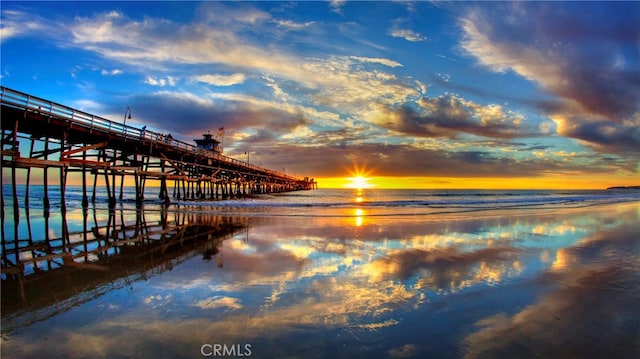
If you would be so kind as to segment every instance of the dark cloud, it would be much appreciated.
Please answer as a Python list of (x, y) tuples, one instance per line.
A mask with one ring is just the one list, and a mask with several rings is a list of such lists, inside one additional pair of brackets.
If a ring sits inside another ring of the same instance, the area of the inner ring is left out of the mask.
[(521, 150), (526, 151), (544, 151), (548, 150), (552, 148), (552, 146), (542, 145), (536, 145), (530, 146), (524, 145), (526, 144), (520, 144), (517, 146), (527, 146), (527, 147), (521, 149)]
[(135, 112), (134, 116), (145, 119), (149, 125), (169, 131), (197, 136), (209, 130), (213, 132), (220, 127), (227, 129), (254, 129), (258, 131), (257, 139), (273, 138), (280, 134), (289, 133), (299, 126), (311, 123), (302, 113), (293, 113), (273, 107), (253, 104), (249, 102), (229, 100), (213, 100), (206, 98), (200, 98), (190, 94), (161, 92), (156, 94), (132, 96), (129, 100)]
[(419, 108), (406, 105), (396, 108), (388, 108), (377, 121), (379, 125), (406, 134), (419, 137), (438, 137), (457, 138), (461, 133), (465, 133), (484, 137), (509, 139), (511, 138), (532, 136), (537, 135), (531, 131), (526, 131), (521, 125), (522, 117), (504, 111), (501, 107), (496, 105), (484, 106), (463, 99), (455, 96), (446, 95), (435, 98), (422, 98), (419, 102)]
[(607, 121), (587, 121), (575, 118), (571, 118), (558, 128), (559, 133), (565, 136), (587, 141), (602, 152), (617, 153), (627, 153), (631, 155), (635, 155), (637, 160), (640, 160), (640, 126), (633, 124), (629, 125), (625, 124), (618, 124)]
[[(640, 109), (640, 58), (637, 48), (637, 40), (640, 35), (637, 19), (640, 14), (640, 4), (635, 2), (623, 3), (513, 3), (479, 7), (466, 11), (460, 22), (464, 35), (461, 47), (465, 52), (477, 58), (480, 63), (496, 71), (511, 70), (538, 84), (549, 93), (558, 97), (561, 102), (545, 101), (539, 103), (542, 109), (553, 115), (582, 114), (571, 118), (568, 127), (574, 129), (562, 135), (584, 140), (607, 152), (626, 153), (630, 144), (637, 152), (640, 139), (634, 130), (624, 136), (619, 135), (629, 129), (628, 123), (638, 116)], [(620, 127), (614, 131), (601, 131), (599, 135), (592, 131), (605, 127), (601, 124), (593, 125), (593, 121), (609, 121)]]
[[(556, 6), (548, 4), (529, 3), (499, 7), (488, 7), (476, 8), (463, 19), (463, 27), (467, 35), (462, 45), (465, 50), (478, 58), (484, 64), (499, 70), (509, 68), (522, 75), (541, 84), (551, 92), (564, 98), (575, 100), (591, 112), (615, 118), (632, 114), (637, 111), (640, 100), (640, 71), (638, 66), (637, 37), (640, 33), (637, 23), (640, 7), (637, 3), (617, 4), (608, 6), (584, 4), (567, 4)], [(602, 12), (583, 11), (582, 6), (602, 6)], [(588, 15), (596, 13), (607, 16), (608, 21), (596, 21)], [(611, 18), (616, 19), (612, 25)]]
[[(443, 177), (536, 177), (551, 173), (579, 172), (587, 170), (580, 163), (568, 164), (564, 161), (541, 158), (517, 159), (510, 157), (501, 157), (489, 151), (468, 151), (452, 152), (428, 149), (422, 149), (406, 145), (364, 144), (356, 144), (345, 146), (328, 144), (322, 147), (314, 143), (310, 146), (265, 143), (254, 148), (256, 155), (251, 157), (264, 163), (267, 167), (292, 169), (295, 165), (295, 171), (316, 177), (342, 177), (354, 169), (355, 165), (363, 166), (375, 176), (420, 176)], [(606, 163), (587, 168), (590, 173), (611, 171)]]
[(264, 143), (268, 145), (272, 143), (277, 140), (277, 133), (270, 130), (264, 129), (255, 129), (255, 133), (242, 140), (242, 142), (238, 143), (235, 147), (243, 147), (242, 144), (249, 144), (252, 148), (257, 144)]

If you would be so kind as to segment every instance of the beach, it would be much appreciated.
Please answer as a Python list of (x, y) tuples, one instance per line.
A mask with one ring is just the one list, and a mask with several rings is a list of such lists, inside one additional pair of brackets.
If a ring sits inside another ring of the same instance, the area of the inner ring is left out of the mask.
[[(128, 202), (111, 211), (99, 204), (85, 211), (71, 198), (66, 215), (54, 210), (44, 219), (36, 201), (15, 220), (11, 215), (11, 203), (6, 204), (3, 236), (5, 243), (20, 237), (22, 273), (2, 272), (2, 356), (8, 358), (55, 358), (112, 357), (157, 358), (231, 357), (370, 358), (603, 357), (632, 358), (640, 353), (640, 196), (637, 191), (608, 192), (604, 191), (395, 191), (345, 189), (306, 191), (230, 201), (177, 202), (167, 207), (151, 201), (138, 210)], [(2, 248), (11, 263), (17, 261), (9, 243)]]

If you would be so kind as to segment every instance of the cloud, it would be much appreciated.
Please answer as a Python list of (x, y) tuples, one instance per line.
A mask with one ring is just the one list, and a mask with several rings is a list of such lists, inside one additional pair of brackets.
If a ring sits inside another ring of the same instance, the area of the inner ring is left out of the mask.
[[(135, 21), (118, 12), (111, 12), (89, 17), (76, 18), (67, 28), (71, 36), (70, 42), (78, 47), (97, 53), (106, 58), (117, 60), (130, 65), (169, 69), (169, 64), (176, 65), (217, 64), (239, 69), (246, 69), (258, 72), (263, 71), (290, 78), (303, 78), (298, 75), (300, 59), (281, 52), (274, 52), (237, 35), (234, 31), (238, 26), (252, 26), (264, 20), (264, 16), (246, 14), (234, 19), (235, 26), (213, 26), (211, 22), (229, 22), (225, 20), (227, 13), (218, 13), (206, 16), (202, 21), (189, 24), (180, 24), (158, 18), (148, 18), (143, 21)], [(224, 11), (236, 12), (224, 8)]]
[(316, 177), (343, 177), (346, 171), (353, 169), (355, 163), (364, 165), (376, 176), (414, 176), (482, 178), (499, 176), (504, 177), (526, 177), (533, 178), (551, 174), (558, 175), (563, 174), (610, 173), (612, 167), (620, 164), (584, 160), (567, 163), (563, 158), (548, 157), (540, 158), (519, 158), (497, 151), (448, 149), (441, 143), (439, 147), (434, 149), (421, 148), (411, 145), (402, 144), (331, 142), (325, 142), (324, 138), (330, 138), (329, 134), (316, 134), (306, 138), (306, 144), (279, 143), (275, 141), (259, 143), (251, 142), (245, 146), (251, 146), (259, 154), (255, 157), (273, 168), (289, 168), (294, 163), (297, 172), (312, 174)]
[(123, 71), (119, 69), (108, 70), (106, 69), (102, 69), (101, 72), (102, 75), (107, 76), (114, 76), (123, 74)]
[(333, 56), (323, 59), (314, 59), (304, 63), (303, 68), (317, 80), (309, 87), (311, 103), (317, 107), (328, 107), (336, 110), (336, 112), (351, 114), (365, 121), (371, 121), (378, 110), (377, 106), (381, 104), (392, 106), (404, 103), (420, 95), (425, 86), (421, 82), (406, 78), (400, 78), (393, 74), (386, 71), (378, 65), (389, 67), (398, 67), (402, 64), (390, 59), (349, 56)]
[[(202, 96), (197, 96), (187, 92), (179, 92), (161, 91), (151, 94), (138, 94), (129, 98), (129, 102), (135, 105), (136, 117), (145, 119), (146, 123), (155, 127), (192, 136), (199, 136), (204, 131), (224, 127), (231, 133), (247, 128), (267, 130), (275, 135), (292, 132), (296, 127), (308, 124), (309, 120), (298, 110), (294, 107), (285, 107), (278, 104), (245, 96), (224, 96), (218, 97), (214, 94)], [(190, 121), (181, 121), (188, 118)]]
[[(366, 81), (367, 77), (360, 79), (349, 72), (358, 64), (380, 64), (391, 67), (401, 66), (397, 61), (380, 58), (337, 56), (326, 59), (302, 57), (286, 51), (286, 47), (279, 49), (262, 44), (241, 35), (241, 31), (234, 31), (239, 25), (259, 23), (260, 16), (251, 16), (230, 28), (213, 26), (209, 23), (203, 22), (187, 24), (178, 24), (164, 19), (148, 18), (143, 21), (134, 21), (117, 12), (109, 12), (94, 17), (78, 18), (69, 26), (72, 43), (79, 47), (131, 65), (169, 69), (170, 65), (188, 65), (209, 64), (237, 70), (242, 73), (267, 74), (281, 80), (294, 81), (311, 89), (335, 86), (350, 87), (354, 81), (356, 86), (364, 86), (359, 81)], [(223, 18), (230, 14), (217, 12), (215, 19)], [(360, 67), (359, 72), (365, 74), (368, 70)], [(325, 64), (336, 65), (328, 69)], [(376, 71), (377, 76), (383, 75), (380, 71)]]
[(389, 29), (388, 34), (393, 37), (402, 38), (408, 41), (413, 42), (417, 42), (426, 41), (427, 39), (426, 37), (412, 30), (408, 29), (403, 29), (394, 27), (394, 28)]
[(196, 81), (207, 83), (216, 86), (229, 86), (243, 83), (247, 77), (241, 73), (236, 73), (231, 75), (202, 75), (194, 77)]
[(310, 21), (303, 23), (293, 22), (295, 21), (289, 20), (275, 20), (275, 22), (279, 28), (280, 27), (295, 30), (299, 30), (311, 26), (316, 23), (314, 21)]
[(246, 29), (269, 22), (272, 18), (270, 13), (257, 8), (249, 3), (234, 4), (233, 6), (222, 2), (202, 2), (196, 11), (197, 17), (196, 21), (200, 23), (215, 25), (214, 27), (223, 26), (233, 31), (240, 29)]
[(18, 10), (2, 10), (1, 15), (0, 38), (0, 42), (4, 43), (6, 41), (13, 38), (44, 32), (50, 34), (57, 34), (58, 32), (53, 24), (49, 21), (37, 16)]
[(484, 106), (453, 95), (444, 95), (436, 98), (422, 97), (418, 102), (419, 108), (406, 105), (396, 108), (383, 108), (379, 110), (379, 115), (375, 122), (383, 127), (414, 136), (423, 137), (442, 137), (455, 138), (463, 133), (492, 138), (507, 138), (526, 137), (538, 135), (531, 130), (529, 131), (521, 125), (525, 116), (519, 114), (506, 111), (499, 105), (492, 105)]
[(538, 83), (551, 92), (568, 100), (574, 100), (588, 112), (613, 117), (631, 114), (638, 110), (640, 70), (632, 67), (625, 71), (616, 65), (622, 62), (637, 63), (630, 54), (624, 52), (624, 43), (633, 44), (637, 41), (638, 32), (635, 24), (638, 4), (607, 7), (606, 14), (621, 22), (612, 29), (609, 21), (595, 23), (586, 17), (579, 16), (582, 12), (577, 9), (578, 4), (569, 4), (567, 9), (556, 6), (545, 6), (538, 4), (515, 4), (502, 9), (489, 8), (500, 14), (491, 13), (485, 8), (476, 8), (460, 20), (465, 37), (460, 45), (466, 52), (474, 56), (484, 65), (496, 71), (512, 70), (526, 78)]
[(175, 86), (176, 84), (176, 80), (173, 76), (159, 77), (161, 78), (151, 76), (147, 76), (143, 82), (152, 86), (158, 86), (162, 87), (167, 86)]
[(632, 118), (627, 119), (622, 123), (617, 123), (603, 119), (595, 119), (577, 115), (554, 115), (550, 117), (557, 124), (557, 132), (562, 135), (580, 140), (591, 147), (601, 152), (620, 154), (637, 155), (640, 150), (640, 113), (636, 113)]
[[(302, 57), (287, 51), (287, 47), (278, 48), (257, 42), (244, 34), (262, 28), (269, 31), (265, 24), (271, 21), (270, 15), (248, 6), (240, 6), (247, 12), (233, 22), (229, 20), (239, 9), (216, 4), (205, 3), (196, 23), (180, 24), (165, 19), (148, 17), (143, 20), (133, 20), (117, 10), (88, 17), (78, 17), (62, 28), (68, 29), (67, 43), (136, 68), (140, 66), (168, 73), (173, 70), (192, 68), (205, 64), (230, 75), (210, 73), (191, 75), (191, 79), (217, 86), (245, 83), (250, 77), (252, 86), (266, 86), (272, 89), (273, 96), (286, 108), (284, 112), (271, 105), (259, 104), (254, 100), (227, 98), (228, 104), (218, 103), (215, 109), (207, 106), (188, 109), (170, 99), (181, 111), (172, 110), (160, 103), (156, 108), (164, 108), (166, 112), (153, 111), (149, 100), (157, 95), (141, 95), (139, 106), (148, 109), (146, 118), (158, 125), (167, 124), (167, 130), (175, 131), (180, 124), (166, 118), (168, 114), (188, 113), (195, 116), (194, 127), (213, 121), (224, 123), (234, 122), (239, 127), (257, 125), (260, 114), (273, 118), (280, 113), (284, 118), (273, 131), (276, 137), (285, 119), (293, 119), (293, 126), (284, 126), (290, 131), (306, 117), (305, 113), (312, 113), (316, 120), (323, 121), (324, 114), (341, 113), (371, 122), (379, 105), (396, 106), (423, 93), (427, 86), (410, 78), (399, 78), (387, 69), (403, 66), (397, 60), (381, 57), (352, 56)], [(161, 76), (146, 74), (144, 83), (154, 86), (176, 86), (180, 77), (174, 74)], [(298, 102), (297, 109), (290, 109), (288, 102)], [(273, 119), (265, 118), (262, 122), (273, 125)]]
[(390, 67), (398, 67), (403, 65), (393, 60), (392, 60), (381, 58), (358, 57), (356, 56), (349, 56), (349, 60), (350, 59), (365, 63), (375, 63), (384, 65)]
[[(619, 138), (617, 134), (630, 129), (623, 123), (640, 112), (640, 60), (637, 55), (637, 16), (640, 6), (636, 3), (545, 4), (539, 3), (516, 3), (472, 8), (459, 21), (464, 34), (460, 46), (463, 51), (477, 59), (480, 64), (496, 72), (512, 71), (540, 86), (563, 101), (563, 108), (554, 110), (553, 115), (581, 114), (567, 119), (567, 128), (580, 129), (602, 127), (593, 125), (594, 119), (598, 122), (608, 121), (615, 130), (598, 136), (585, 136), (583, 131), (568, 131), (563, 134), (569, 137), (580, 138), (601, 149), (612, 152), (625, 151), (630, 141), (625, 139), (620, 148), (612, 144)], [(607, 21), (595, 21), (586, 14), (601, 13), (607, 17)], [(637, 134), (632, 134), (631, 142), (639, 141)], [(593, 8), (585, 12), (583, 6)]]
[[(387, 31), (387, 34), (392, 37), (401, 38), (407, 41), (414, 42), (420, 42), (425, 41), (428, 39), (421, 34), (415, 31), (410, 29), (409, 18), (397, 18), (392, 21), (392, 25), (390, 27)], [(408, 13), (415, 13), (415, 5), (409, 2), (406, 2), (407, 8)]]
[[(126, 64), (167, 71), (178, 66), (197, 66), (205, 64), (228, 71), (245, 74), (245, 79), (252, 75), (253, 80), (267, 77), (278, 82), (280, 88), (285, 89), (284, 84), (292, 91), (307, 93), (315, 106), (328, 106), (341, 112), (354, 113), (369, 113), (373, 103), (397, 104), (403, 102), (426, 87), (419, 82), (409, 78), (400, 78), (386, 71), (385, 67), (395, 68), (403, 65), (390, 58), (359, 56), (337, 56), (313, 57), (296, 55), (287, 45), (280, 47), (266, 45), (248, 36), (244, 36), (245, 32), (239, 30), (254, 31), (260, 28), (269, 31), (263, 24), (267, 20), (259, 16), (253, 16), (232, 26), (213, 26), (219, 19), (228, 15), (224, 7), (216, 16), (205, 16), (206, 21), (184, 24), (179, 24), (159, 18), (148, 18), (143, 21), (135, 21), (117, 12), (104, 13), (93, 17), (77, 18), (68, 26), (72, 43), (76, 46)], [(223, 79), (207, 73), (195, 78), (216, 84), (238, 81), (238, 77)], [(147, 81), (155, 84), (159, 82)]]
[(342, 9), (344, 5), (345, 5), (347, 1), (345, 0), (330, 0), (330, 2), (329, 4), (332, 11), (339, 14), (342, 14)]

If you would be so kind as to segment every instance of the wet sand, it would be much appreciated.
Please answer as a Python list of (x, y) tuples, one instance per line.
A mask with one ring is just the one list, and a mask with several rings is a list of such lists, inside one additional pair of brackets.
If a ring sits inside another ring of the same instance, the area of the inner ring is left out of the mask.
[(69, 229), (72, 262), (61, 257), (49, 270), (45, 262), (29, 267), (21, 280), (2, 280), (2, 357), (85, 357), (188, 358), (229, 354), (262, 358), (299, 357), (433, 357), (437, 358), (536, 357), (638, 357), (640, 346), (640, 203), (621, 203), (580, 208), (503, 210), (421, 216), (368, 216), (367, 212), (347, 210), (340, 216), (296, 216), (247, 213), (215, 215), (202, 210), (196, 213), (174, 208), (166, 212), (151, 209), (140, 215), (132, 211), (116, 212), (113, 218), (104, 213), (70, 212), (65, 219), (54, 217), (49, 225), (52, 238), (60, 237), (64, 221)]

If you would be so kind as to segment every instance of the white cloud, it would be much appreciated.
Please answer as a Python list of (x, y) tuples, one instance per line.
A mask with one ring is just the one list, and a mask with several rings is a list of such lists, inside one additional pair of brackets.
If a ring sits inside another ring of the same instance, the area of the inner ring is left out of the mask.
[(229, 86), (243, 83), (247, 77), (242, 73), (235, 73), (231, 75), (206, 75), (196, 76), (195, 79), (197, 81), (207, 83), (216, 86)]
[[(371, 113), (371, 103), (398, 104), (418, 95), (415, 79), (398, 79), (395, 75), (371, 66), (380, 65), (392, 68), (401, 67), (401, 63), (388, 58), (359, 56), (333, 56), (326, 58), (305, 58), (275, 47), (256, 42), (224, 27), (215, 27), (205, 23), (197, 23), (182, 25), (161, 19), (148, 18), (139, 22), (111, 14), (90, 18), (82, 18), (72, 25), (72, 32), (76, 45), (104, 56), (133, 65), (143, 64), (147, 68), (161, 68), (164, 72), (174, 65), (205, 64), (233, 69), (239, 73), (225, 77), (218, 75), (203, 75), (195, 78), (200, 81), (218, 85), (239, 83), (244, 73), (264, 74), (263, 79), (273, 79), (265, 85), (272, 87), (280, 99), (286, 98), (288, 88), (281, 87), (281, 83), (294, 83), (309, 93), (308, 99), (316, 105), (328, 106), (345, 113), (356, 114)], [(145, 83), (156, 86), (174, 86), (176, 81), (170, 77), (160, 78), (148, 76)], [(253, 32), (260, 28), (252, 27)]]
[(278, 84), (277, 81), (270, 77), (266, 75), (263, 75), (263, 79), (266, 81), (266, 85), (272, 88), (274, 92), (274, 96), (284, 103), (288, 102), (288, 97), (286, 94)]
[(3, 24), (3, 25), (0, 29), (0, 42), (3, 42), (10, 38), (15, 37), (20, 33), (20, 29), (18, 27), (12, 26), (8, 26)]
[(99, 113), (103, 111), (104, 111), (104, 106), (100, 103), (94, 100), (88, 99), (81, 99), (79, 100), (73, 101), (73, 107), (89, 113)]
[(134, 39), (126, 36), (128, 30), (134, 30), (135, 24), (129, 24), (124, 28), (114, 22), (125, 20), (121, 13), (113, 11), (93, 19), (85, 18), (78, 18), (70, 29), (75, 43), (109, 43), (115, 40), (122, 43), (131, 43)]
[(393, 37), (402, 38), (408, 41), (415, 42), (427, 41), (426, 37), (412, 30), (408, 29), (393, 28), (388, 31), (389, 35)]
[(355, 56), (351, 56), (348, 58), (362, 62), (371, 63), (376, 63), (384, 65), (390, 67), (398, 67), (403, 65), (393, 60), (392, 60), (381, 58), (359, 57)]
[(192, 103), (198, 106), (206, 108), (210, 108), (214, 106), (214, 103), (212, 99), (196, 95), (191, 93), (185, 92), (178, 92), (162, 91), (157, 92), (153, 95), (162, 98), (171, 98), (179, 100), (188, 103)]
[[(158, 68), (168, 68), (168, 64), (219, 64), (252, 71), (278, 74), (285, 77), (299, 80), (308, 78), (310, 74), (301, 74), (299, 64), (304, 60), (296, 56), (257, 44), (239, 36), (231, 30), (224, 27), (216, 27), (201, 23), (179, 25), (166, 20), (149, 18), (139, 22), (107, 14), (92, 18), (79, 18), (70, 28), (73, 43), (77, 46), (109, 58), (133, 65)], [(244, 19), (248, 22), (258, 20)]]
[(369, 68), (368, 64), (381, 64), (395, 67), (401, 65), (393, 60), (361, 57), (341, 57), (336, 56), (326, 59), (318, 59), (306, 62), (303, 66), (307, 72), (317, 77), (318, 90), (313, 94), (312, 99), (316, 105), (331, 107), (347, 113), (356, 115), (360, 119), (369, 120), (376, 111), (375, 104), (397, 105), (419, 95), (419, 91), (414, 81), (407, 79), (401, 79), (392, 74)]
[(171, 76), (161, 77), (157, 78), (152, 76), (147, 76), (145, 79), (144, 83), (154, 86), (158, 86), (162, 87), (167, 86), (175, 86), (176, 84), (176, 80), (175, 78)]
[(31, 33), (52, 30), (51, 25), (45, 20), (24, 12), (15, 10), (4, 10), (2, 13), (2, 18), (0, 30), (0, 43), (12, 38)]
[(451, 78), (450, 75), (446, 73), (442, 73), (438, 72), (437, 74), (440, 79), (445, 82), (449, 82)]
[(102, 75), (109, 76), (113, 76), (123, 74), (123, 71), (119, 69), (115, 69), (111, 70), (102, 69), (101, 72)]
[(330, 2), (330, 6), (333, 12), (340, 14), (342, 14), (342, 8), (346, 2), (346, 0), (331, 0)]
[(298, 23), (290, 20), (276, 20), (275, 22), (279, 28), (280, 27), (296, 30), (302, 29), (310, 26), (314, 24), (316, 22), (312, 21), (302, 23)]

